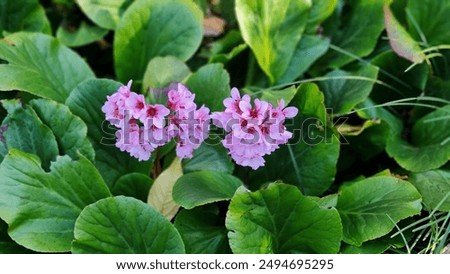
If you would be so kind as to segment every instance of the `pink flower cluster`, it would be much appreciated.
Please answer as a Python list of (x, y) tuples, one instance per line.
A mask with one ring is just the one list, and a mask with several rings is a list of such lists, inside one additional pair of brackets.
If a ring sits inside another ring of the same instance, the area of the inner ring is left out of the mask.
[[(141, 161), (150, 159), (151, 154), (156, 148), (165, 144), (175, 137), (177, 144), (176, 153), (181, 158), (191, 158), (194, 150), (200, 146), (204, 139), (208, 136), (209, 124), (209, 109), (203, 106), (197, 110), (194, 101), (195, 96), (185, 87), (181, 84), (178, 84), (177, 88), (169, 91), (168, 107), (158, 104), (153, 105), (146, 104), (144, 96), (130, 91), (132, 80), (125, 86), (121, 86), (112, 96), (107, 96), (107, 100), (101, 109), (105, 114), (106, 120), (118, 128), (116, 134), (117, 140), (116, 145), (121, 151), (125, 151)], [(166, 127), (166, 119), (169, 120)]]
[(229, 151), (229, 153), (236, 163), (243, 166), (248, 166), (256, 170), (258, 168), (264, 165), (265, 162), (263, 156), (271, 154), (274, 151), (282, 144), (286, 144), (292, 136), (291, 132), (287, 131), (284, 125), (286, 118), (292, 118), (297, 115), (298, 109), (294, 107), (289, 107), (285, 108), (285, 104), (282, 99), (276, 108), (269, 103), (255, 98), (253, 107), (251, 104), (251, 100), (248, 95), (240, 96), (238, 89), (233, 88), (231, 92), (231, 98), (227, 98), (223, 102), (226, 108), (224, 112), (214, 112), (211, 116), (215, 125), (224, 129), (228, 133), (222, 143)]

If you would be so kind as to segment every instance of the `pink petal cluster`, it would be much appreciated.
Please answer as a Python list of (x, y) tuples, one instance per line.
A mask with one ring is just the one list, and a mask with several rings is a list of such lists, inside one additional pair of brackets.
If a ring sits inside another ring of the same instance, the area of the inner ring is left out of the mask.
[(278, 106), (276, 107), (269, 103), (258, 99), (255, 99), (252, 107), (251, 99), (247, 94), (241, 97), (238, 89), (234, 88), (231, 91), (231, 98), (227, 98), (223, 102), (226, 108), (224, 112), (214, 112), (211, 116), (215, 125), (224, 129), (228, 133), (222, 143), (229, 151), (229, 153), (236, 163), (243, 166), (248, 166), (256, 170), (265, 164), (263, 157), (270, 154), (274, 151), (279, 148), (279, 145), (286, 144), (293, 134), (287, 130), (284, 124), (286, 118), (292, 118), (297, 115), (298, 109), (294, 107), (285, 107), (284, 99), (280, 101)]
[[(193, 101), (195, 97), (187, 88), (179, 84), (176, 90), (169, 91), (168, 107), (160, 104), (146, 104), (144, 96), (131, 91), (132, 80), (125, 86), (121, 86), (112, 96), (107, 96), (107, 100), (101, 109), (105, 114), (106, 120), (118, 128), (116, 135), (116, 146), (122, 151), (126, 151), (132, 156), (142, 161), (149, 159), (152, 153), (156, 148), (165, 144), (173, 138), (177, 139), (177, 155), (181, 158), (190, 158), (194, 149), (198, 148), (206, 137), (209, 129), (209, 109), (205, 107), (196, 110), (196, 105)], [(166, 127), (166, 119), (168, 119), (168, 123)]]

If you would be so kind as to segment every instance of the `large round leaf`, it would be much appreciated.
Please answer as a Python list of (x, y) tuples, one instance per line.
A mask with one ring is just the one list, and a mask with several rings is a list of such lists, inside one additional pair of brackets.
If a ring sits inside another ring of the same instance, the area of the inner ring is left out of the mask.
[(73, 237), (74, 222), (84, 207), (100, 199), (111, 196), (100, 175), (91, 162), (80, 155), (79, 161), (72, 161), (69, 156), (59, 157), (51, 165), (49, 174), (44, 171), (39, 160), (36, 156), (12, 149), (5, 158), (0, 167), (0, 217), (9, 224), (9, 234), (14, 241), (32, 250), (44, 252), (64, 252), (69, 251)]
[(59, 152), (60, 155), (67, 155), (76, 160), (78, 152), (82, 154), (90, 160), (94, 162), (95, 154), (93, 147), (87, 137), (87, 126), (80, 118), (72, 114), (67, 106), (55, 102), (50, 100), (42, 99), (30, 101), (30, 105), (44, 124), (50, 128), (55, 137), (58, 144)]
[(150, 189), (154, 181), (147, 175), (140, 173), (130, 173), (124, 175), (118, 179), (111, 190), (112, 194), (116, 196), (121, 195), (132, 197), (140, 200), (146, 203), (148, 195)]
[(383, 11), (384, 0), (372, 0), (368, 1), (354, 0), (349, 0), (344, 3), (349, 6), (350, 13), (339, 13), (345, 9), (336, 9), (338, 20), (332, 20), (325, 27), (325, 32), (331, 36), (331, 43), (336, 47), (340, 48), (340, 51), (331, 50), (319, 62), (318, 66), (328, 66), (334, 68), (338, 68), (355, 60), (354, 56), (361, 57), (366, 56), (372, 52), (376, 45), (379, 37), (384, 28)]
[(0, 152), (0, 157), (5, 157), (9, 149), (14, 148), (24, 152), (31, 153), (39, 157), (43, 167), (47, 170), (50, 165), (50, 162), (54, 160), (59, 153), (58, 143), (50, 128), (44, 124), (41, 121), (34, 110), (28, 107), (23, 108), (19, 102), (15, 100), (3, 101), (3, 105), (8, 111), (8, 116), (3, 120), (2, 125), (4, 128), (2, 135), (3, 142), (1, 142), (4, 148)]
[(207, 170), (184, 174), (183, 176), (178, 179), (173, 188), (173, 197), (175, 202), (176, 202), (185, 208), (190, 209), (202, 205), (219, 201), (227, 200), (231, 199), (236, 191), (243, 183), (237, 178), (229, 174)]
[[(349, 72), (341, 70), (336, 70), (329, 73), (324, 77), (329, 77), (332, 79), (319, 83), (319, 86), (324, 93), (325, 97), (325, 105), (332, 110), (332, 115), (342, 115), (351, 110), (359, 103), (363, 102), (369, 95), (377, 78), (378, 72), (377, 67), (370, 65), (366, 65), (353, 72)], [(355, 79), (348, 79), (352, 77)]]
[(127, 9), (120, 21), (116, 31), (114, 43), (114, 55), (116, 72), (118, 79), (125, 82), (131, 79), (140, 80), (143, 78), (148, 62), (156, 56), (164, 56), (171, 55), (185, 61), (193, 55), (199, 46), (202, 39), (202, 14), (198, 7), (190, 0), (137, 0)]
[(94, 78), (94, 74), (85, 61), (73, 51), (66, 47), (60, 44), (58, 40), (47, 35), (35, 33), (15, 33), (0, 41), (0, 59), (6, 60), (7, 64), (0, 64), (0, 72), (2, 79), (0, 86), (0, 91), (16, 90), (25, 91), (38, 96), (64, 103), (72, 90), (80, 83), (88, 79)]
[(231, 253), (230, 248), (228, 243), (227, 230), (223, 224), (224, 220), (220, 215), (218, 208), (214, 205), (209, 205), (204, 207), (200, 207), (190, 210), (183, 210), (179, 213), (178, 213), (174, 224), (181, 236), (186, 246), (186, 253), (191, 254), (212, 254)]
[(446, 0), (409, 0), (408, 3), (407, 9), (410, 14), (407, 16), (410, 34), (418, 41), (424, 42), (429, 46), (433, 46), (445, 44), (450, 44), (450, 20), (448, 20), (450, 13), (450, 2)]
[(100, 79), (86, 81), (79, 85), (71, 94), (67, 100), (66, 104), (74, 114), (81, 118), (86, 124), (88, 128), (87, 134), (95, 149), (95, 164), (109, 187), (112, 188), (116, 181), (122, 176), (128, 173), (136, 172), (148, 174), (151, 166), (151, 161), (141, 162), (116, 148), (114, 144), (116, 139), (115, 130), (105, 119), (104, 114), (101, 109), (106, 100), (106, 96), (112, 94), (117, 91), (121, 84), (112, 80)]
[(50, 33), (50, 24), (45, 14), (45, 10), (39, 3), (37, 0), (2, 0), (0, 3), (0, 12), (1, 16), (0, 23), (0, 38), (2, 37), (4, 32), (11, 33), (21, 31), (32, 31)]
[(190, 76), (186, 83), (186, 85), (196, 94), (195, 101), (200, 105), (204, 104), (212, 111), (219, 111), (223, 110), (223, 100), (230, 96), (230, 85), (229, 87), (230, 78), (228, 72), (224, 69), (222, 64), (208, 64), (199, 69), (199, 70)]
[(89, 24), (84, 21), (80, 25), (77, 30), (68, 29), (64, 26), (60, 26), (57, 31), (56, 36), (63, 44), (72, 47), (77, 47), (87, 45), (103, 38), (108, 32), (108, 30)]
[(171, 254), (180, 253), (184, 253), (184, 244), (179, 234), (170, 222), (163, 216), (150, 206), (140, 201), (133, 198), (121, 196), (101, 200), (85, 208), (81, 213), (75, 224), (74, 239), (72, 246), (72, 253), (107, 253), (111, 254), (124, 253), (135, 253), (140, 254), (147, 253), (158, 254), (167, 253)]
[[(155, 57), (148, 63), (143, 80), (143, 88), (144, 92), (148, 92), (149, 88), (156, 89), (164, 88), (173, 82), (182, 82), (191, 72), (188, 66), (182, 61), (175, 57), (171, 56), (167, 56), (165, 57)], [(152, 100), (152, 103), (158, 103), (165, 104), (166, 98), (158, 102), (155, 97), (151, 90), (149, 95)]]
[(134, 0), (78, 0), (77, 2), (80, 7), (85, 14), (94, 22), (98, 25), (104, 28), (109, 29), (115, 29), (118, 23), (120, 18), (124, 12)]
[(401, 138), (400, 133), (393, 134), (388, 140), (386, 149), (389, 155), (395, 159), (400, 166), (410, 171), (417, 172), (422, 172), (438, 168), (448, 162), (450, 158), (450, 129), (450, 121), (449, 117), (450, 111), (450, 104), (430, 113), (419, 120), (413, 127), (411, 134), (411, 143)]
[(281, 2), (276, 0), (236, 0), (236, 14), (243, 37), (246, 42), (251, 48), (256, 57), (259, 65), (274, 84), (284, 73), (287, 69), (296, 48), (300, 40), (308, 19), (308, 12), (311, 7), (311, 1), (307, 0), (289, 0)]
[(251, 192), (243, 187), (239, 188), (231, 202), (226, 221), (226, 226), (229, 230), (230, 246), (234, 253), (338, 253), (342, 236), (342, 227), (337, 209), (327, 209), (319, 207), (317, 203), (302, 195), (296, 187), (284, 184), (270, 184), (267, 189)]
[(348, 185), (344, 185), (340, 191), (337, 207), (342, 220), (344, 236), (343, 240), (348, 243), (359, 247), (363, 242), (381, 237), (390, 232), (398, 221), (420, 213), (421, 209), (421, 196), (411, 183), (392, 177), (386, 176), (377, 176), (352, 183)]
[(432, 210), (436, 209), (440, 211), (450, 211), (450, 171), (446, 170), (434, 170), (420, 173), (414, 173), (410, 175), (410, 180), (416, 187), (419, 191), (423, 198), (423, 202), (428, 209)]

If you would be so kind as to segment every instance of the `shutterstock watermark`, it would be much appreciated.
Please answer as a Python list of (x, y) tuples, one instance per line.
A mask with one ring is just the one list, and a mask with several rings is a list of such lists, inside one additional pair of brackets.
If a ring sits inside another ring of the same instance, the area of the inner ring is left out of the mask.
[[(288, 145), (296, 145), (300, 143), (313, 146), (322, 143), (327, 144), (337, 142), (341, 144), (349, 144), (345, 136), (341, 134), (339, 128), (349, 119), (346, 117), (339, 117), (331, 123), (324, 124), (321, 118), (313, 117), (309, 117), (305, 119), (287, 119), (283, 121), (272, 118), (266, 119), (263, 123), (256, 119), (245, 120), (238, 118), (231, 118), (225, 121), (217, 119), (211, 118), (211, 123), (205, 123), (194, 117), (194, 111), (193, 111), (181, 118), (176, 115), (170, 115), (165, 121), (165, 127), (161, 128), (154, 126), (155, 122), (152, 118), (147, 119), (144, 123), (140, 123), (138, 134), (136, 136), (136, 120), (132, 119), (128, 113), (124, 113), (121, 122), (126, 121), (130, 122), (122, 125), (120, 131), (108, 121), (103, 121), (102, 126), (103, 136), (100, 143), (106, 146), (114, 146), (116, 141), (125, 144), (131, 144), (138, 137), (140, 143), (148, 143), (158, 146), (166, 144), (175, 136), (182, 138), (181, 142), (186, 144), (199, 145), (204, 142), (210, 145), (219, 145), (223, 142), (230, 145), (237, 141), (239, 145), (250, 146), (263, 142), (268, 145), (276, 145), (280, 135), (287, 134), (292, 134)], [(228, 134), (225, 129), (233, 129), (233, 134), (235, 134), (240, 138), (222, 138)], [(185, 134), (180, 134), (181, 130)]]

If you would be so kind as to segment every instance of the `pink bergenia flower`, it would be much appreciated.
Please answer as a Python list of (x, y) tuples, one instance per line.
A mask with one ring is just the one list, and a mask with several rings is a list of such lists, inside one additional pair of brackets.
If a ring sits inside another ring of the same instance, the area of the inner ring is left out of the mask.
[(126, 100), (130, 97), (131, 93), (130, 89), (131, 87), (132, 81), (129, 81), (127, 86), (121, 86), (116, 93), (112, 94), (111, 96), (107, 96), (107, 100), (103, 106), (101, 110), (105, 113), (105, 117), (107, 121), (114, 125), (119, 126), (125, 117), (126, 115), (126, 108), (125, 104)]
[(207, 107), (203, 106), (197, 110), (197, 107), (194, 101), (195, 96), (182, 84), (178, 84), (177, 89), (169, 91), (168, 107), (174, 112), (169, 117), (168, 136), (171, 138), (175, 138), (177, 142), (176, 151), (178, 157), (183, 158), (192, 158), (193, 153), (208, 136), (210, 118), (209, 113), (210, 111)]
[(297, 115), (298, 109), (294, 107), (286, 107), (283, 99), (275, 109), (270, 103), (257, 99), (254, 100), (254, 106), (252, 106), (250, 98), (246, 95), (241, 98), (238, 90), (234, 88), (232, 91), (232, 97), (224, 100), (224, 104), (227, 109), (223, 112), (214, 112), (211, 116), (215, 125), (224, 129), (228, 133), (222, 143), (228, 149), (231, 156), (236, 163), (243, 166), (248, 166), (255, 170), (265, 164), (263, 156), (268, 155), (280, 147), (279, 145), (286, 144), (293, 134), (285, 129), (284, 123), (286, 118), (292, 118)]

